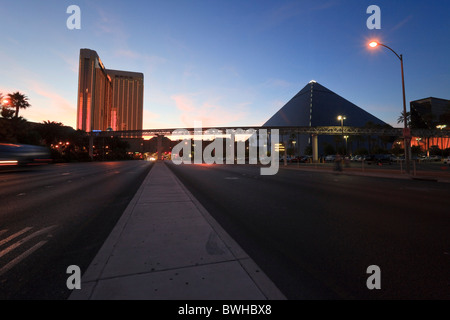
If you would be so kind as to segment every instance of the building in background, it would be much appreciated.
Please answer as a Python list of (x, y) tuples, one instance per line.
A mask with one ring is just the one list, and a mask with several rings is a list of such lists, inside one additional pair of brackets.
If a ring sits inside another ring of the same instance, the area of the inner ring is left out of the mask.
[(111, 112), (112, 92), (112, 84), (110, 78), (107, 74), (104, 65), (96, 52), (88, 49), (80, 49), (78, 89), (77, 114), (77, 128), (89, 132), (93, 130), (105, 130), (109, 127), (108, 116)]
[(77, 104), (77, 129), (83, 130), (87, 132), (98, 130), (104, 131), (109, 130), (117, 131), (128, 130), (142, 130), (143, 122), (143, 74), (141, 73), (113, 70), (107, 70), (98, 55), (94, 50), (86, 49), (81, 49), (79, 63), (78, 99)]
[[(303, 127), (326, 126), (340, 126), (340, 125), (356, 127), (391, 127), (383, 121), (347, 100), (313, 80), (312, 80), (266, 122), (261, 127)], [(370, 153), (377, 145), (385, 144), (384, 148), (390, 147), (390, 143), (381, 141), (372, 141), (374, 137), (350, 136), (346, 142), (349, 153), (364, 149)], [(294, 155), (305, 155), (305, 148), (310, 148), (312, 141), (311, 136), (296, 134), (289, 136), (280, 136), (281, 142), (289, 146), (295, 140), (295, 144), (291, 146)], [(344, 142), (342, 136), (332, 136), (322, 135), (318, 137), (318, 150), (319, 154), (326, 154), (328, 149), (333, 149), (335, 153), (339, 147), (343, 148)], [(345, 121), (341, 123), (338, 119), (339, 116), (345, 117)]]
[(419, 129), (434, 129), (438, 126), (444, 125), (450, 128), (450, 100), (443, 99), (432, 97), (422, 99), (413, 101), (410, 102), (411, 116), (411, 127)]
[(143, 73), (129, 72), (125, 71), (111, 70), (109, 69), (105, 71), (110, 77), (112, 84), (112, 91), (113, 89), (110, 127), (111, 127), (113, 131), (136, 130), (142, 130), (143, 124)]
[[(432, 97), (422, 99), (413, 101), (410, 102), (411, 118), (411, 129), (431, 129), (450, 130), (450, 100), (443, 99)], [(412, 146), (420, 146), (422, 150), (426, 151), (429, 156), (429, 148), (436, 148), (442, 150), (450, 149), (450, 139), (442, 137), (412, 137)]]

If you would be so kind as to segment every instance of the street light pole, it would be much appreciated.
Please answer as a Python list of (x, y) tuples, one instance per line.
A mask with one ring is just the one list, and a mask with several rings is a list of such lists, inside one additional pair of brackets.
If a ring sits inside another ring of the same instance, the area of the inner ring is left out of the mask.
[[(444, 143), (443, 136), (441, 136), (441, 154), (443, 158), (444, 156)], [(442, 134), (442, 130), (446, 128), (448, 126), (446, 125), (437, 125), (436, 128), (441, 130), (441, 132)]]
[(405, 171), (408, 175), (410, 172), (410, 141), (411, 137), (410, 132), (408, 128), (407, 117), (406, 105), (405, 90), (404, 77), (403, 58), (403, 54), (398, 54), (391, 48), (383, 44), (374, 41), (369, 44), (370, 47), (374, 48), (379, 45), (384, 47), (388, 49), (394, 53), (399, 59), (401, 63), (402, 86), (403, 102), (403, 111), (404, 129), (403, 136), (404, 140), (405, 160)]
[[(346, 118), (345, 116), (341, 115), (339, 115), (337, 119), (341, 121), (341, 129), (342, 137), (343, 141), (345, 139), (344, 137), (344, 133), (343, 122)], [(345, 152), (346, 154), (346, 150), (345, 148)]]

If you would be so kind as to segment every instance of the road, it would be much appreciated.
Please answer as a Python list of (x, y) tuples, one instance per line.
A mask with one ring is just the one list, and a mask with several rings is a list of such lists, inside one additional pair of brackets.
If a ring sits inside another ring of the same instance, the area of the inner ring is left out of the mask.
[[(450, 184), (426, 181), (391, 179), (305, 171), (281, 168), (276, 176), (260, 176), (258, 168), (244, 165), (169, 165), (172, 170), (211, 214), (255, 261), (289, 299), (450, 299)], [(366, 283), (371, 274), (366, 269), (373, 265), (379, 266), (381, 289), (369, 290)]]
[(66, 272), (69, 265), (78, 265), (82, 272), (86, 269), (150, 170), (152, 164), (142, 161), (124, 161), (122, 162), (104, 162), (69, 164), (57, 164), (16, 171), (0, 171), (0, 300), (31, 299), (66, 299), (71, 292), (66, 288), (66, 281), (69, 276)]

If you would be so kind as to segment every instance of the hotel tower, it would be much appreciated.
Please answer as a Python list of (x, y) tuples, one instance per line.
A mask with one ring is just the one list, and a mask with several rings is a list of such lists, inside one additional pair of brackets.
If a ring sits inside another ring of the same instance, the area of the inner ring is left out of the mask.
[(107, 130), (119, 131), (130, 130), (142, 130), (143, 124), (143, 74), (134, 72), (111, 70), (106, 69), (98, 55), (95, 51), (88, 49), (80, 49), (78, 89), (77, 116), (77, 128), (89, 132), (96, 130), (106, 131)]

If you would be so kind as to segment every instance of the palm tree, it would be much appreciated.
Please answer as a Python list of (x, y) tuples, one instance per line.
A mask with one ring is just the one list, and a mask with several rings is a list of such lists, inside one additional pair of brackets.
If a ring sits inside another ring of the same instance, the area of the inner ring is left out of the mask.
[(0, 114), (3, 118), (10, 119), (13, 117), (14, 113), (14, 111), (10, 110), (6, 105), (7, 100), (4, 100), (4, 97), (2, 93), (0, 93)]
[[(405, 116), (403, 111), (400, 116), (397, 120), (398, 125), (400, 123), (404, 123), (405, 119)], [(411, 120), (411, 116), (410, 112), (406, 112), (406, 119), (407, 123), (406, 121), (408, 128), (410, 125)]]
[(9, 106), (10, 106), (16, 109), (15, 116), (15, 118), (18, 118), (19, 113), (19, 109), (25, 109), (30, 107), (31, 106), (28, 100), (27, 96), (17, 91), (11, 94), (8, 94), (9, 102), (8, 101)]

